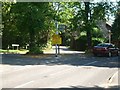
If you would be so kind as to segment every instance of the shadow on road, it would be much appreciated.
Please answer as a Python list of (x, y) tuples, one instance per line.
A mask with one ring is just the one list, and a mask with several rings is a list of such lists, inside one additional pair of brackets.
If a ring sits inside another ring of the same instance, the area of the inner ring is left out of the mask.
[(56, 55), (51, 55), (43, 56), (45, 55), (41, 56), (43, 55), (39, 56), (40, 55), (36, 56), (32, 56), (34, 57), (22, 55), (16, 54), (17, 55), (13, 54), (3, 54), (2, 56), (2, 60), (1, 64), (16, 65), (22, 65), (20, 66), (27, 65), (65, 65), (80, 66), (90, 66), (103, 67), (107, 67), (111, 68), (120, 67), (120, 56), (118, 57), (100, 57), (86, 56), (83, 54), (68, 54), (70, 55), (64, 54), (57, 57), (54, 56)]

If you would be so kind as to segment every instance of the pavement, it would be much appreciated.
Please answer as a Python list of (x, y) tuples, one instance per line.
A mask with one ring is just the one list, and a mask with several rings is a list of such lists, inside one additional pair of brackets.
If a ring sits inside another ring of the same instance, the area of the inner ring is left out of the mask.
[[(86, 52), (82, 51), (74, 51), (69, 49), (68, 47), (64, 46), (60, 46), (60, 54), (84, 54)], [(52, 49), (48, 50), (44, 50), (44, 54), (56, 54), (56, 47), (54, 46), (53, 45)]]
[[(37, 87), (41, 88), (48, 87), (52, 87), (56, 88), (67, 87), (68, 89), (68, 86), (74, 88), (83, 87), (85, 88), (86, 86), (91, 87), (91, 86), (96, 87), (100, 87), (100, 88), (104, 87), (107, 88), (111, 88), (116, 87), (120, 85), (118, 81), (120, 81), (117, 79), (120, 79), (119, 74), (119, 65), (117, 68), (118, 63), (117, 59), (119, 59), (119, 57), (102, 57), (84, 56), (85, 52), (81, 51), (73, 51), (68, 49), (67, 47), (62, 46), (61, 45), (60, 50), (61, 55), (57, 55), (59, 56), (57, 57), (54, 56), (55, 52), (55, 47), (48, 51), (44, 51), (45, 55), (46, 56), (39, 56), (39, 55), (35, 57), (22, 56), (22, 57), (19, 55), (3, 55), (3, 64), (2, 64), (0, 69), (4, 67), (4, 71), (1, 70), (0, 72), (3, 72), (3, 76), (1, 76), (4, 80), (4, 84), (3, 86), (7, 88), (13, 87), (17, 88), (21, 88), (32, 87), (30, 88)], [(23, 78), (24, 76), (24, 80), (22, 80)], [(13, 83), (10, 82), (12, 81)], [(52, 84), (51, 82), (52, 80)]]
[[(113, 74), (108, 80), (107, 84), (103, 85), (103, 86), (107, 88), (111, 87), (116, 86), (120, 87), (120, 79), (119, 74), (120, 76), (120, 71), (118, 67), (118, 71)], [(85, 54), (85, 52), (83, 51), (73, 51), (68, 49), (68, 47), (62, 46), (60, 46), (60, 54)], [(55, 48), (57, 47), (53, 46), (51, 50), (47, 51), (44, 51), (45, 54), (55, 54)], [(120, 59), (120, 57), (117, 58)]]

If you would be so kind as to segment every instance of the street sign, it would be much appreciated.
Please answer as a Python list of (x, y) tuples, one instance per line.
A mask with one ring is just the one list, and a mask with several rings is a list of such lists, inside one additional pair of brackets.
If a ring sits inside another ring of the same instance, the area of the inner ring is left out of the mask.
[(12, 46), (19, 46), (19, 44), (12, 44)]
[(13, 50), (15, 46), (16, 48), (17, 46), (17, 50), (18, 50), (19, 44), (12, 44)]
[(61, 44), (62, 42), (62, 37), (61, 39), (60, 35), (54, 34), (52, 37), (52, 44)]

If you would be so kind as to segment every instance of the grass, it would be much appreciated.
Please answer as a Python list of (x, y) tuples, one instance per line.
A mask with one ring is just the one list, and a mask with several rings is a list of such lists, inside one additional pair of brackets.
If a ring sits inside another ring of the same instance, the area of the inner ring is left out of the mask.
[(6, 55), (6, 53), (19, 54), (24, 54), (28, 52), (30, 50), (24, 50), (26, 49), (22, 50), (24, 49), (18, 50), (6, 50), (0, 49), (0, 53), (5, 53)]

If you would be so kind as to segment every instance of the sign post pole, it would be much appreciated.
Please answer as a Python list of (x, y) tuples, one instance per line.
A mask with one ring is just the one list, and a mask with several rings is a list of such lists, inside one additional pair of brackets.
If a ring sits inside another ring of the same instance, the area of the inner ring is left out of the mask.
[(56, 46), (56, 52), (55, 56), (57, 57), (58, 56), (57, 53), (57, 43)]
[[(58, 32), (58, 23), (56, 19), (56, 27), (57, 31), (56, 29), (56, 35), (60, 34)], [(58, 6), (56, 7), (57, 11), (56, 15), (58, 15), (59, 9), (59, 3), (54, 3)], [(57, 44), (56, 42), (56, 58), (58, 53), (57, 50), (58, 52)]]
[(58, 54), (60, 54), (60, 45), (58, 45)]
[[(58, 56), (58, 48), (57, 47), (58, 47), (56, 43), (56, 57)], [(56, 25), (57, 31), (58, 29), (58, 22), (56, 20)], [(56, 35), (58, 35), (58, 31), (57, 32), (56, 30)]]
[(60, 35), (54, 34), (52, 37), (52, 44), (55, 45), (55, 54), (56, 58), (58, 54), (58, 44), (59, 46), (62, 42), (62, 37), (61, 39)]

